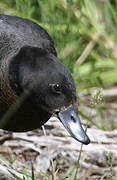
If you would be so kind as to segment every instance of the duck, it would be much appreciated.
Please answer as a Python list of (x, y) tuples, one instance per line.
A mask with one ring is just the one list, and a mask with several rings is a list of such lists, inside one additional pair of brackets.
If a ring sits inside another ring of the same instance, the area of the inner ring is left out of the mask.
[(0, 14), (0, 127), (1, 129), (13, 132), (25, 132), (40, 128), (49, 120), (52, 115), (56, 115), (71, 136), (78, 141), (84, 144), (89, 144), (90, 140), (83, 127), (82, 126), (77, 110), (77, 96), (75, 84), (71, 74), (58, 58), (57, 55), (53, 40), (45, 29), (36, 23), (30, 20), (23, 18), (15, 16), (10, 15)]

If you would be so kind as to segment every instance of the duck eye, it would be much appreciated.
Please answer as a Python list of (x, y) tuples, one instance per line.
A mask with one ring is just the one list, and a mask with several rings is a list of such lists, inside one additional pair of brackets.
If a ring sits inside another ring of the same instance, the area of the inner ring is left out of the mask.
[(55, 91), (58, 91), (56, 92), (60, 91), (60, 87), (59, 84), (55, 84), (54, 87)]
[(58, 93), (56, 94), (61, 94), (61, 89), (59, 84), (50, 84), (50, 85), (52, 88), (53, 92)]

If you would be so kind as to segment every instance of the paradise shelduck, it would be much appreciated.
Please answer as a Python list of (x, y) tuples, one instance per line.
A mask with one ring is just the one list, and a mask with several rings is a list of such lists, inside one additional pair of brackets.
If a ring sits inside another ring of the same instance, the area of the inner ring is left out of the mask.
[(76, 100), (77, 102), (75, 85), (70, 73), (58, 59), (56, 51), (54, 47), (54, 43), (49, 35), (42, 27), (35, 23), (29, 20), (14, 16), (5, 15), (1, 14), (0, 17), (0, 128), (10, 131), (17, 132), (22, 132), (32, 130), (41, 127), (53, 114), (57, 114), (58, 117), (69, 133), (77, 140), (87, 145), (90, 141), (84, 130), (81, 125), (79, 117), (76, 113)]

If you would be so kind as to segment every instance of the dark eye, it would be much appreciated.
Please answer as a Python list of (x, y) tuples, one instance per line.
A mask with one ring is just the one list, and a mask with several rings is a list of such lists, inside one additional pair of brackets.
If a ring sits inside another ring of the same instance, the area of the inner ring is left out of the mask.
[(59, 84), (50, 84), (51, 87), (53, 91), (54, 92), (58, 94), (61, 94), (61, 89)]

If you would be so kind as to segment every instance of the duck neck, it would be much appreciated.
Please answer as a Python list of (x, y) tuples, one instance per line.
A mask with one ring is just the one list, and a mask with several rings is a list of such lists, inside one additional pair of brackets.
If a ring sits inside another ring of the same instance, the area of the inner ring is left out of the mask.
[(7, 59), (3, 61), (2, 62), (0, 68), (0, 100), (5, 103), (5, 104), (9, 106), (15, 102), (18, 96), (17, 95), (13, 89), (12, 88), (10, 84), (9, 77), (9, 65), (10, 61), (11, 60)]

